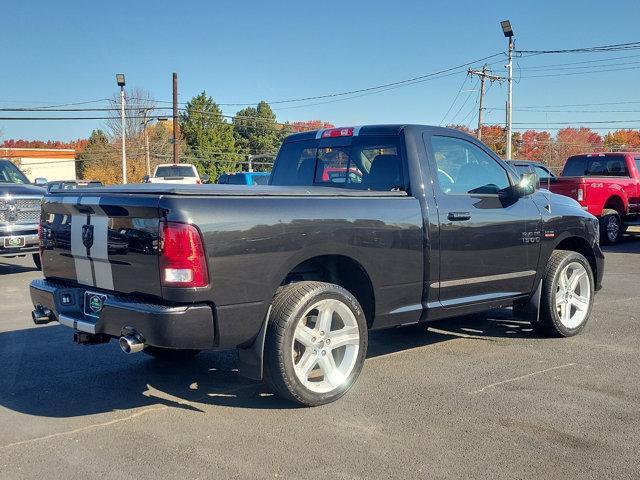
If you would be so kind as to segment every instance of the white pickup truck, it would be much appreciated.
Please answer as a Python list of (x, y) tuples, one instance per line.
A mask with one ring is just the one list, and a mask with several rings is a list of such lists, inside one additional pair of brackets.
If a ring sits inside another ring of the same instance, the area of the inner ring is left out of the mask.
[(144, 182), (147, 183), (160, 183), (183, 184), (200, 184), (208, 182), (208, 176), (200, 177), (197, 170), (193, 164), (161, 164), (156, 167), (153, 176), (150, 177), (146, 176)]

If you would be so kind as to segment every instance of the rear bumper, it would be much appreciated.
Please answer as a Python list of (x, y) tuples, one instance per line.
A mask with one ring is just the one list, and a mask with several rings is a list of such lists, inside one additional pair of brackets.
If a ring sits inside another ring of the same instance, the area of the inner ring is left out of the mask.
[[(207, 304), (174, 305), (170, 306), (133, 300), (113, 294), (108, 294), (101, 311), (96, 316), (84, 314), (84, 295), (87, 289), (44, 279), (31, 281), (30, 290), (33, 306), (49, 310), (58, 322), (75, 330), (93, 334), (103, 334), (113, 337), (119, 337), (124, 333), (137, 332), (144, 338), (145, 344), (164, 348), (205, 350), (214, 347), (215, 338), (214, 317), (212, 308)], [(63, 295), (71, 302), (63, 306), (62, 301)]]
[[(5, 232), (0, 232), (0, 257), (7, 257), (32, 253), (37, 253), (39, 250), (39, 241), (37, 232), (33, 233), (12, 235)], [(10, 248), (5, 248), (5, 240), (19, 237), (24, 237), (25, 243), (24, 247)]]

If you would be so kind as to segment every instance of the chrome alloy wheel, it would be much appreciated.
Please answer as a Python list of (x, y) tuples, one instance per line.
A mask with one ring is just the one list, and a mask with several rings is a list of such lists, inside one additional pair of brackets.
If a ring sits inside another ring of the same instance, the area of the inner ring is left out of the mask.
[(325, 393), (333, 391), (345, 383), (352, 371), (357, 361), (360, 343), (360, 333), (357, 321), (351, 309), (343, 302), (333, 299), (325, 299), (314, 304), (304, 313), (296, 326), (293, 339), (292, 352), (295, 374), (304, 387), (316, 393)]
[(620, 226), (618, 218), (615, 214), (608, 217), (606, 228), (608, 240), (612, 242), (617, 239), (620, 231)]
[(589, 310), (591, 295), (591, 288), (588, 274), (584, 266), (577, 262), (571, 262), (563, 268), (560, 274), (557, 287), (555, 300), (557, 312), (561, 323), (568, 329), (573, 329), (579, 326), (586, 318)]

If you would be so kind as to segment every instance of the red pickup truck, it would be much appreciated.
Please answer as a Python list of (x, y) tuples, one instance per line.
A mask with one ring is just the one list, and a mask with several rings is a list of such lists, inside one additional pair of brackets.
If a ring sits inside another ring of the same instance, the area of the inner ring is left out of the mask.
[(549, 186), (553, 192), (568, 196), (578, 201), (583, 208), (600, 219), (600, 232), (603, 243), (613, 244), (618, 243), (628, 226), (640, 223), (640, 153), (618, 152), (614, 153), (597, 153), (572, 156), (567, 159), (561, 176)]

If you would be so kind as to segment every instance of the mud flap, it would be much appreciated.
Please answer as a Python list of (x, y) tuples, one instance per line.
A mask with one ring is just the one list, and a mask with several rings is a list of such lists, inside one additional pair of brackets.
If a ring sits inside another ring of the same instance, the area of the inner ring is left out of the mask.
[(524, 304), (513, 307), (513, 317), (517, 319), (528, 321), (533, 324), (538, 323), (539, 321), (540, 308), (541, 298), (542, 280), (540, 280), (536, 289), (528, 301)]
[(238, 349), (239, 362), (238, 366), (238, 370), (241, 375), (247, 378), (260, 381), (263, 379), (263, 369), (264, 347), (268, 322), (271, 310), (271, 305), (268, 310), (260, 330), (253, 343), (248, 347)]

